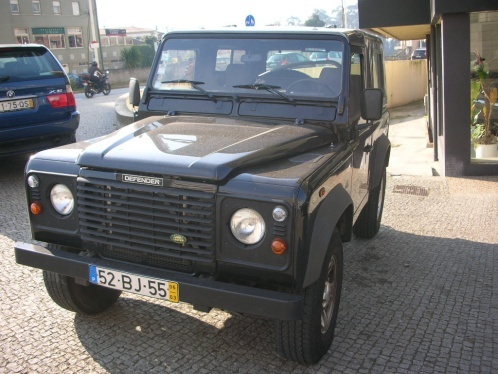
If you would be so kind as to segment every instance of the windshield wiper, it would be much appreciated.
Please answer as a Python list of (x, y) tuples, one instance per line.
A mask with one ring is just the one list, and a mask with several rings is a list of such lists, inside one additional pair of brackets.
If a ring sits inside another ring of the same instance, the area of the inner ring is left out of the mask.
[(187, 83), (191, 84), (192, 87), (205, 94), (205, 95), (216, 103), (217, 101), (213, 94), (210, 93), (198, 85), (205, 84), (205, 82), (199, 81), (195, 81), (184, 79), (178, 79), (176, 80), (162, 81), (161, 83), (165, 84), (172, 83)]
[(279, 86), (263, 84), (250, 84), (246, 85), (236, 85), (232, 87), (237, 88), (247, 89), (260, 90), (264, 90), (277, 95), (283, 98), (288, 102), (290, 103), (294, 103), (294, 99), (293, 99), (282, 93), (277, 90), (281, 88), (280, 86)]
[(10, 79), (10, 76), (0, 76), (0, 82), (4, 82)]

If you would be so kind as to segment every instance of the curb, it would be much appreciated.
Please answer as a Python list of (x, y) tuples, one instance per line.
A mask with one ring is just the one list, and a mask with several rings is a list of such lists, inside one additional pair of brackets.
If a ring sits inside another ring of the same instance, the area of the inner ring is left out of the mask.
[(119, 127), (123, 127), (128, 125), (134, 122), (134, 118), (133, 114), (130, 109), (128, 101), (129, 94), (127, 93), (122, 95), (116, 100), (115, 105), (116, 119), (117, 117), (118, 125)]

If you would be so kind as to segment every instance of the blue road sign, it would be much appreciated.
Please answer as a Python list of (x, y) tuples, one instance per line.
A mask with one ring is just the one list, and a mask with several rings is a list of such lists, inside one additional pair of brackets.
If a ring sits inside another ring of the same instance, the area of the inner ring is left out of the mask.
[(245, 25), (248, 26), (254, 26), (255, 24), (255, 20), (254, 16), (250, 15), (248, 15), (245, 20)]

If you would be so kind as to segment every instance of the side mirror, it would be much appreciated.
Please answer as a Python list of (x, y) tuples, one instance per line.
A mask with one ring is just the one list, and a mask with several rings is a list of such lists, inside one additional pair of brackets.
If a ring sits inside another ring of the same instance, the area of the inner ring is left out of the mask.
[(363, 91), (361, 103), (361, 116), (366, 120), (376, 120), (380, 119), (382, 115), (383, 103), (383, 92), (381, 89), (373, 88), (368, 88)]
[(139, 106), (140, 100), (140, 87), (137, 79), (135, 78), (130, 78), (129, 87), (129, 102), (131, 106), (135, 107)]

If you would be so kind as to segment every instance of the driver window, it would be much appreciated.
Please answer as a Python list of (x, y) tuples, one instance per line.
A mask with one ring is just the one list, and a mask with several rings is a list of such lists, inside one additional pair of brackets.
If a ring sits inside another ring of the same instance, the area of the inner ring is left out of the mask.
[(352, 120), (359, 119), (361, 114), (360, 99), (364, 86), (363, 68), (364, 64), (364, 54), (359, 51), (352, 51), (351, 55), (350, 66), (350, 91), (349, 95), (350, 99), (350, 117)]

